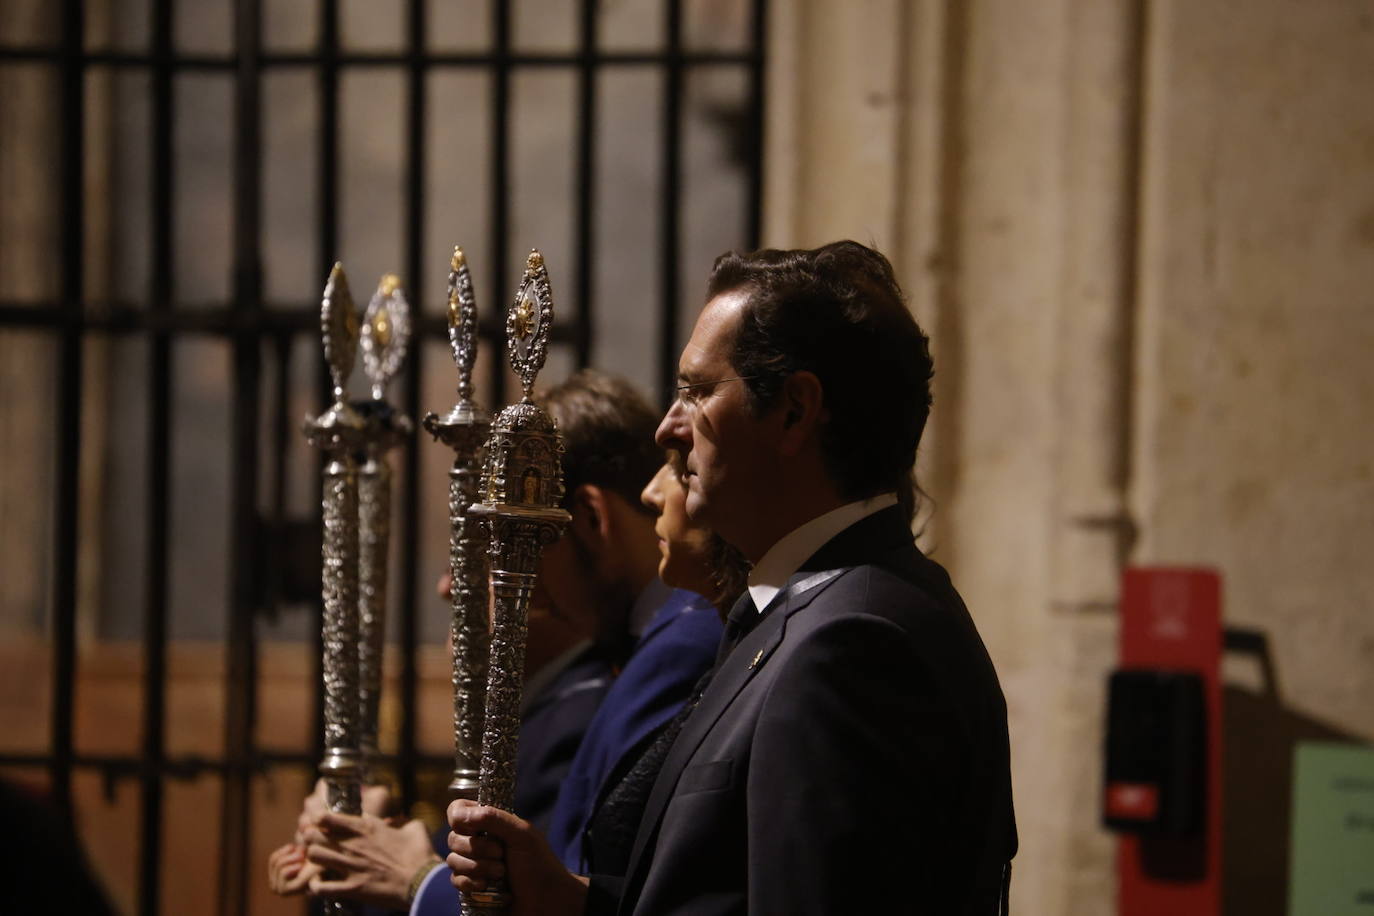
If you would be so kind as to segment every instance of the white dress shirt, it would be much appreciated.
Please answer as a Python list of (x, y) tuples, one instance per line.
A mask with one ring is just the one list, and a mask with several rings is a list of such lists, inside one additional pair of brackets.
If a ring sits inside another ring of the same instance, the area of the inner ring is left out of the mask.
[(838, 534), (864, 518), (898, 503), (894, 492), (843, 505), (827, 512), (803, 524), (776, 542), (753, 568), (748, 577), (748, 590), (759, 612), (763, 612), (786, 584), (787, 580), (818, 550)]

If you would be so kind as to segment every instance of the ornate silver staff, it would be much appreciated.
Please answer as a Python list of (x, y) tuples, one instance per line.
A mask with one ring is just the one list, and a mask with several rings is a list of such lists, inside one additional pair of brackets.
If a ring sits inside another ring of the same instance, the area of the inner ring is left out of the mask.
[[(552, 295), (542, 255), (532, 250), (518, 292), (506, 318), (507, 352), (523, 387), (523, 400), (500, 411), (487, 445), (482, 501), (469, 508), (472, 515), (485, 519), (490, 527), (491, 584), (495, 599), (481, 765), (479, 802), (508, 810), (512, 809), (529, 601), (543, 548), (557, 539), (571, 516), (558, 506), (563, 496), (561, 460), (562, 443), (554, 420), (532, 400), (533, 383), (546, 358), (548, 334), (553, 318)], [(509, 900), (502, 883), (494, 881), (488, 890), (464, 895), (463, 910), (472, 913), (505, 913)]]
[[(325, 450), (329, 458), (324, 472), (322, 570), (325, 715), (325, 748), (319, 771), (326, 784), (329, 810), (357, 815), (361, 808), (361, 757), (359, 749), (357, 570), (359, 553), (357, 471), (354, 455), (363, 442), (365, 421), (345, 400), (345, 386), (356, 356), (359, 334), (358, 318), (341, 264), (334, 264), (323, 294), (321, 321), (324, 350), (333, 383), (334, 404), (316, 419), (307, 419), (303, 429), (310, 443)], [(352, 909), (336, 901), (328, 907), (332, 913), (351, 913)]]
[(481, 745), (485, 710), (489, 652), (487, 526), (469, 513), (469, 506), (479, 498), (481, 463), (491, 426), (489, 417), (473, 399), (472, 373), (477, 351), (477, 314), (469, 271), (461, 248), (454, 248), (449, 276), (448, 324), (450, 341), (459, 375), (457, 404), (442, 418), (431, 412), (423, 420), (426, 430), (456, 451), (449, 486), (452, 625), (455, 767), (449, 788), (455, 797), (478, 798)]
[(363, 368), (371, 383), (371, 400), (355, 405), (365, 421), (358, 489), (359, 563), (358, 623), (359, 633), (358, 651), (360, 723), (359, 738), (364, 767), (363, 781), (375, 779), (369, 772), (378, 752), (378, 726), (382, 660), (385, 637), (392, 473), (385, 454), (413, 431), (411, 421), (384, 399), (385, 388), (398, 372), (406, 356), (411, 331), (410, 308), (396, 276), (389, 273), (382, 278), (365, 312), (361, 333)]

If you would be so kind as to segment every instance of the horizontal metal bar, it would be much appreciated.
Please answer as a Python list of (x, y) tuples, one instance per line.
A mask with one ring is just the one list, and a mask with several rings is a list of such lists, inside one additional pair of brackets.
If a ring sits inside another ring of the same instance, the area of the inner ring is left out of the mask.
[[(121, 775), (135, 776), (149, 770), (187, 778), (210, 773), (221, 773), (246, 767), (260, 769), (285, 766), (316, 767), (319, 758), (307, 751), (263, 751), (248, 760), (215, 758), (196, 755), (167, 756), (156, 762), (136, 755), (96, 755), (76, 754), (70, 759), (74, 768), (114, 771)], [(43, 753), (25, 754), (0, 754), (0, 767), (45, 767), (51, 764), (51, 755)], [(407, 758), (417, 766), (447, 771), (452, 768), (452, 754), (419, 754)], [(390, 767), (400, 759), (395, 754), (379, 754), (375, 759)]]
[[(0, 329), (62, 330), (74, 326), (93, 332), (120, 334), (151, 332), (180, 332), (230, 336), (244, 332), (254, 332), (267, 337), (289, 334), (319, 334), (319, 320), (314, 303), (268, 305), (250, 316), (227, 305), (159, 311), (125, 304), (116, 305), (91, 303), (83, 316), (76, 318), (54, 301), (23, 304), (0, 302)], [(445, 315), (420, 315), (414, 322), (415, 332), (423, 337), (447, 340), (448, 332)], [(555, 324), (551, 329), (551, 341), (570, 344), (576, 340), (575, 326), (568, 324)], [(504, 324), (490, 322), (479, 326), (479, 334), (486, 339), (504, 339)]]
[[(672, 64), (682, 66), (754, 65), (761, 57), (755, 53), (684, 51), (674, 54), (663, 52), (621, 52), (600, 51), (593, 53), (455, 53), (429, 52), (413, 55), (402, 52), (343, 52), (328, 59), (340, 66), (364, 67), (395, 66), (444, 67), (483, 67), (497, 65), (517, 67), (647, 66)], [(151, 53), (119, 51), (87, 51), (78, 59), (87, 66), (150, 67), (164, 60)], [(173, 70), (235, 70), (239, 63), (237, 55), (193, 54), (174, 54), (165, 60)], [(64, 54), (58, 47), (0, 46), (0, 63), (58, 62)], [(318, 52), (280, 52), (259, 55), (258, 62), (261, 67), (297, 67), (320, 65), (326, 57)]]

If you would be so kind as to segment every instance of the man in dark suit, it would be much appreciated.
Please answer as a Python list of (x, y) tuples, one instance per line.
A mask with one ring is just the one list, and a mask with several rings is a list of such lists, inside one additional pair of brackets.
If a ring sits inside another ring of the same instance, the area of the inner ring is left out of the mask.
[(545, 868), (548, 858), (517, 818), (457, 802), (450, 809), (455, 884), (476, 888), (500, 874), (509, 881), (517, 913), (762, 914), (878, 912), (995, 913), (1004, 905), (1015, 841), (1005, 704), (993, 667), (963, 603), (940, 567), (916, 550), (902, 504), (931, 402), (928, 341), (906, 309), (887, 259), (856, 242), (839, 242), (816, 250), (724, 255), (714, 266), (707, 303), (680, 360), (679, 395), (659, 427), (658, 442), (686, 453), (687, 511), (693, 520), (713, 528), (754, 563), (746, 596), (731, 610), (718, 668), (666, 755), (644, 812), (626, 875), (555, 878)]
[(679, 711), (701, 676), (712, 666), (721, 636), (721, 621), (716, 607), (703, 596), (676, 588), (647, 629), (592, 720), (565, 779), (545, 833), (551, 846), (568, 868), (582, 871), (584, 858), (583, 839), (599, 801), (638, 758), (645, 744), (654, 739)]

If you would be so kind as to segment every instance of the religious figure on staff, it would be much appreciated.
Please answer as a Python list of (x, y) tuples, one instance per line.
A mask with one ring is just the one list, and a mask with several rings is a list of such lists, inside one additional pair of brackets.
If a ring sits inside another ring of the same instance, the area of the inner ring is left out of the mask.
[(926, 338), (907, 310), (886, 257), (855, 242), (838, 242), (815, 250), (723, 255), (712, 270), (707, 302), (681, 358), (678, 395), (658, 428), (659, 444), (683, 452), (687, 517), (714, 530), (753, 563), (747, 589), (729, 613), (718, 664), (660, 758), (623, 870), (579, 876), (566, 871), (540, 834), (511, 813), (461, 799), (450, 806), (453, 882), (467, 894), (503, 882), (513, 914), (678, 913), (1004, 912), (1015, 845), (1005, 704), (995, 672), (967, 611), (944, 571), (915, 548), (907, 509), (916, 451), (929, 412), (932, 367)]

